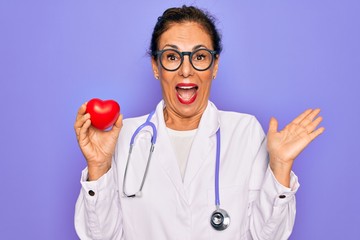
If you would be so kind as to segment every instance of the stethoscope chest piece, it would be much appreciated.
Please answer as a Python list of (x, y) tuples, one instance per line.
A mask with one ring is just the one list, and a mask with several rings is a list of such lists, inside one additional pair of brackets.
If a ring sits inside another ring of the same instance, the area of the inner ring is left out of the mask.
[(219, 208), (214, 211), (211, 216), (210, 222), (212, 226), (215, 230), (221, 231), (225, 229), (229, 226), (230, 222), (230, 218), (228, 214), (225, 210)]

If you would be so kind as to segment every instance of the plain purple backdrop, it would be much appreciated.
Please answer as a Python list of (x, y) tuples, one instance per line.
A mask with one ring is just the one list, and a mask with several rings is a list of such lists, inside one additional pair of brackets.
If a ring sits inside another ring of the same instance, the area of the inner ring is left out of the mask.
[(120, 103), (125, 118), (149, 113), (161, 98), (159, 82), (153, 78), (149, 58), (146, 54), (152, 29), (158, 16), (168, 7), (184, 4), (193, 4), (207, 9), (218, 18), (218, 25), (223, 35), (224, 52), (221, 56), (220, 70), (212, 88), (211, 99), (221, 109), (249, 113), (258, 117), (266, 132), (271, 115), (277, 117), (282, 127), (305, 109), (311, 107), (321, 107), (326, 132), (311, 144), (296, 160), (294, 170), (299, 177), (301, 186), (297, 194), (297, 218), (291, 239), (319, 240), (360, 239), (359, 171), (360, 167), (359, 149), (360, 85), (360, 5), (358, 1), (309, 0), (299, 1), (217, 1), (213, 0), (191, 1), (175, 1), (65, 0), (61, 1), (37, 0), (30, 1), (0, 0), (0, 150), (1, 165), (0, 184), (0, 239), (77, 239), (73, 224), (74, 207), (80, 188), (80, 172), (86, 165), (76, 141), (73, 126), (78, 106), (91, 98), (115, 99)]

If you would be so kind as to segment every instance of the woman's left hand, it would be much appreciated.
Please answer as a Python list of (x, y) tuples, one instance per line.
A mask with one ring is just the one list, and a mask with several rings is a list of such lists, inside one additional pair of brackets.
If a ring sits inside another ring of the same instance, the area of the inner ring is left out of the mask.
[(285, 186), (289, 188), (290, 182), (290, 174), (294, 160), (305, 148), (307, 145), (322, 133), (325, 131), (324, 127), (316, 128), (322, 120), (321, 116), (317, 117), (320, 112), (320, 109), (308, 109), (297, 117), (282, 130), (278, 132), (278, 123), (275, 118), (271, 118), (269, 125), (269, 128), (267, 136), (268, 141), (267, 144), (270, 160), (270, 167), (278, 181)]

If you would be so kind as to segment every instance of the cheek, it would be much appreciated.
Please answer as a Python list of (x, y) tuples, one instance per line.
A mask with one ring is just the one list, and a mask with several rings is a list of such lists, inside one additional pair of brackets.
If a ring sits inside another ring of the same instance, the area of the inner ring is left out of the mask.
[(174, 94), (174, 92), (173, 90), (175, 86), (174, 85), (175, 80), (174, 80), (172, 75), (171, 74), (162, 72), (161, 75), (160, 82), (163, 92), (164, 95), (167, 95)]
[(162, 80), (165, 81), (170, 82), (170, 81), (174, 76), (173, 77), (174, 73), (175, 72), (171, 72), (164, 70), (160, 65), (159, 70), (159, 75), (160, 75)]
[(206, 96), (208, 97), (210, 93), (211, 85), (211, 81), (207, 82), (202, 84), (202, 90), (204, 97)]
[(212, 71), (207, 72), (209, 73), (204, 74), (201, 78), (201, 82), (202, 88), (201, 88), (205, 98), (206, 95), (207, 96), (209, 96), (212, 82), (213, 78), (212, 79), (213, 73)]
[(204, 72), (203, 75), (202, 73), (200, 77), (201, 83), (205, 86), (210, 86), (212, 82), (213, 78), (213, 71), (208, 71)]

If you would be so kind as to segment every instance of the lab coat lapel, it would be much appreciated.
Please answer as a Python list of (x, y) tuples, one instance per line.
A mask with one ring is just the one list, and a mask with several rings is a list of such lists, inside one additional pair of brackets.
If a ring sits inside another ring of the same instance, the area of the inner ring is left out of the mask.
[[(216, 132), (219, 128), (220, 124), (218, 112), (217, 108), (215, 107), (213, 103), (209, 101), (208, 105), (201, 118), (197, 133), (195, 137), (189, 154), (187, 166), (185, 175), (184, 180), (184, 186), (186, 190), (194, 180), (199, 171), (204, 163), (208, 160), (215, 159), (215, 157), (209, 157), (209, 154), (215, 152), (211, 150), (216, 148)], [(214, 168), (215, 166), (215, 160), (214, 162)]]
[(157, 105), (155, 119), (151, 121), (157, 125), (158, 136), (157, 141), (155, 146), (154, 157), (160, 166), (166, 173), (174, 185), (176, 189), (185, 201), (188, 202), (188, 198), (187, 198), (185, 193), (181, 175), (175, 153), (167, 132), (163, 114), (164, 102), (162, 101)]

